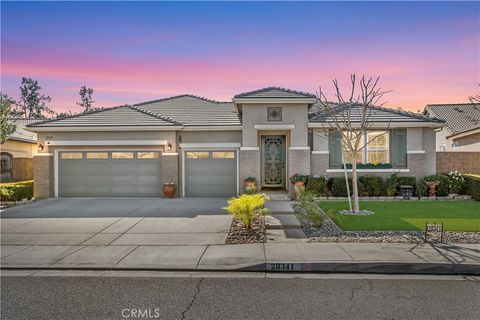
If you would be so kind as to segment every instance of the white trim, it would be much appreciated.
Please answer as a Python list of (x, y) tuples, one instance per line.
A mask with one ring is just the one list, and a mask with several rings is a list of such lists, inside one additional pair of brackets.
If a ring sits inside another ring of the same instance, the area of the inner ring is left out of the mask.
[(58, 197), (59, 189), (59, 182), (58, 171), (59, 165), (58, 163), (59, 159), (58, 154), (59, 150), (55, 150), (54, 153), (55, 153), (54, 160), (54, 197)]
[(165, 152), (167, 153), (162, 153), (162, 156), (178, 156), (179, 154), (180, 153), (172, 152)]
[(181, 130), (184, 126), (174, 126), (176, 125), (168, 126), (138, 126), (134, 125), (135, 126), (95, 126), (73, 127), (46, 127), (26, 127), (25, 129), (32, 132), (64, 132), (99, 131), (168, 131)]
[(407, 150), (407, 152), (405, 153), (410, 154), (424, 154), (427, 152), (424, 150)]
[(269, 125), (254, 125), (254, 129), (259, 130), (291, 130), (295, 129), (295, 125), (278, 125), (273, 124)]
[(182, 131), (239, 131), (243, 130), (241, 125), (229, 126), (215, 126), (211, 125), (213, 126), (185, 126)]
[(234, 97), (233, 102), (237, 104), (253, 104), (251, 103), (259, 104), (265, 104), (269, 103), (282, 104), (296, 103), (300, 104), (304, 103), (305, 104), (312, 104), (317, 102), (316, 98), (301, 97), (291, 98), (266, 98), (244, 97), (246, 98), (238, 97), (240, 98), (235, 98)]
[(259, 151), (260, 149), (260, 147), (240, 147), (240, 150), (243, 151)]
[(49, 153), (38, 153), (34, 155), (34, 157), (37, 156), (52, 156), (55, 154)]
[(289, 147), (289, 150), (310, 150), (310, 147), (298, 147), (292, 146), (294, 147)]
[(165, 140), (77, 140), (75, 141), (46, 141), (45, 144), (51, 146), (116, 146), (123, 145), (121, 146), (136, 145), (167, 145), (169, 141)]
[[(403, 128), (423, 127), (434, 128), (440, 128), (444, 126), (444, 123), (428, 122), (424, 122), (420, 121), (416, 122), (396, 122), (394, 121), (390, 122), (386, 121), (384, 122), (380, 122), (372, 123), (371, 129), (385, 129), (390, 128), (388, 129)], [(308, 128), (334, 129), (336, 129), (334, 122), (326, 122), (322, 123), (308, 123)], [(352, 128), (360, 127), (360, 123), (352, 122)]]
[(312, 151), (312, 154), (329, 154), (329, 151), (325, 151), (316, 150)]
[[(397, 169), (394, 168), (390, 169), (357, 169), (357, 172), (366, 173), (366, 172), (373, 173), (388, 173), (401, 172), (403, 173), (410, 172), (410, 169)], [(342, 169), (327, 169), (326, 172), (329, 173), (342, 173), (346, 170)], [(346, 169), (347, 172), (352, 172), (352, 169)]]
[(191, 148), (204, 149), (225, 148), (240, 148), (241, 144), (242, 143), (180, 143), (180, 148), (185, 149)]

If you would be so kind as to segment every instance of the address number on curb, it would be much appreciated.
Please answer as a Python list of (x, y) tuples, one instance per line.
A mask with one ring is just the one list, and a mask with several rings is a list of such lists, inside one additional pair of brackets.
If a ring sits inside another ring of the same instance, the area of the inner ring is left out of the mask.
[(311, 264), (309, 263), (299, 263), (301, 264), (293, 263), (271, 263), (267, 264), (267, 270), (270, 271), (311, 271)]

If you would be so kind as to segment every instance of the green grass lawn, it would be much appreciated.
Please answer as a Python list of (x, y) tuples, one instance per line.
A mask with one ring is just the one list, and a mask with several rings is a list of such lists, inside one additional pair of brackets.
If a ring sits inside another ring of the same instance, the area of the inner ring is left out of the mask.
[(444, 223), (444, 229), (448, 231), (480, 231), (480, 201), (360, 201), (360, 208), (375, 212), (375, 214), (368, 216), (350, 216), (338, 214), (338, 210), (348, 209), (348, 201), (321, 201), (319, 205), (335, 222), (342, 230), (349, 231), (379, 231), (396, 230), (409, 231), (424, 230), (426, 221), (429, 223)]

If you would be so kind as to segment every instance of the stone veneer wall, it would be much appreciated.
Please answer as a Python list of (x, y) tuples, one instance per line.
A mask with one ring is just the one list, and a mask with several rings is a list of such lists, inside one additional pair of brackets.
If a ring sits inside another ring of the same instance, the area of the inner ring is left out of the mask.
[(288, 163), (287, 186), (290, 193), (293, 193), (293, 187), (289, 180), (288, 180), (292, 175), (296, 173), (306, 175), (310, 175), (310, 153), (311, 153), (310, 149), (300, 150), (292, 149), (288, 149)]
[(314, 175), (325, 175), (327, 170), (329, 166), (329, 154), (311, 154), (311, 174)]
[(244, 192), (244, 180), (249, 177), (255, 177), (257, 181), (257, 188), (261, 188), (261, 174), (260, 170), (261, 165), (260, 160), (260, 150), (239, 150), (239, 176), (240, 192)]
[(12, 181), (15, 182), (21, 181), (32, 180), (33, 178), (33, 158), (13, 158), (13, 172)]
[[(162, 155), (161, 159), (162, 173), (162, 189), (163, 187), (163, 183), (175, 183), (176, 189), (174, 196), (177, 197), (180, 195), (180, 188), (182, 187), (179, 182), (179, 154), (173, 155)], [(163, 190), (161, 190), (161, 194), (163, 197)]]
[(49, 198), (54, 196), (54, 181), (53, 156), (49, 156), (47, 155), (43, 156), (36, 155), (34, 158), (33, 168), (34, 190), (34, 195), (35, 199)]
[(436, 161), (437, 165), (436, 169), (438, 173), (443, 173), (456, 170), (463, 173), (473, 173), (480, 174), (480, 152), (436, 152)]
[[(426, 166), (428, 165), (426, 162), (426, 158), (425, 154), (408, 154), (407, 152), (407, 167), (411, 171), (406, 175), (411, 176), (415, 176), (417, 179), (417, 181), (421, 179), (426, 175), (427, 175), (427, 170)], [(433, 167), (436, 164), (432, 164)]]

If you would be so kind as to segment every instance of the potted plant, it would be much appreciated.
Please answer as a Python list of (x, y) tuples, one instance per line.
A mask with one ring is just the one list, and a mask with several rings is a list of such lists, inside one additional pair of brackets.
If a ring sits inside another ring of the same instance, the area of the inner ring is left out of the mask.
[(171, 183), (168, 182), (164, 183), (163, 189), (164, 197), (167, 198), (173, 198), (173, 197), (175, 193), (175, 183)]
[(245, 190), (247, 194), (253, 194), (257, 192), (256, 178), (252, 177), (249, 177), (244, 180), (244, 184)]
[(298, 174), (294, 174), (294, 175), (290, 177), (290, 181), (294, 186), (294, 191), (296, 195), (296, 198), (299, 199), (301, 194), (305, 191), (305, 185), (307, 180), (307, 176)]

